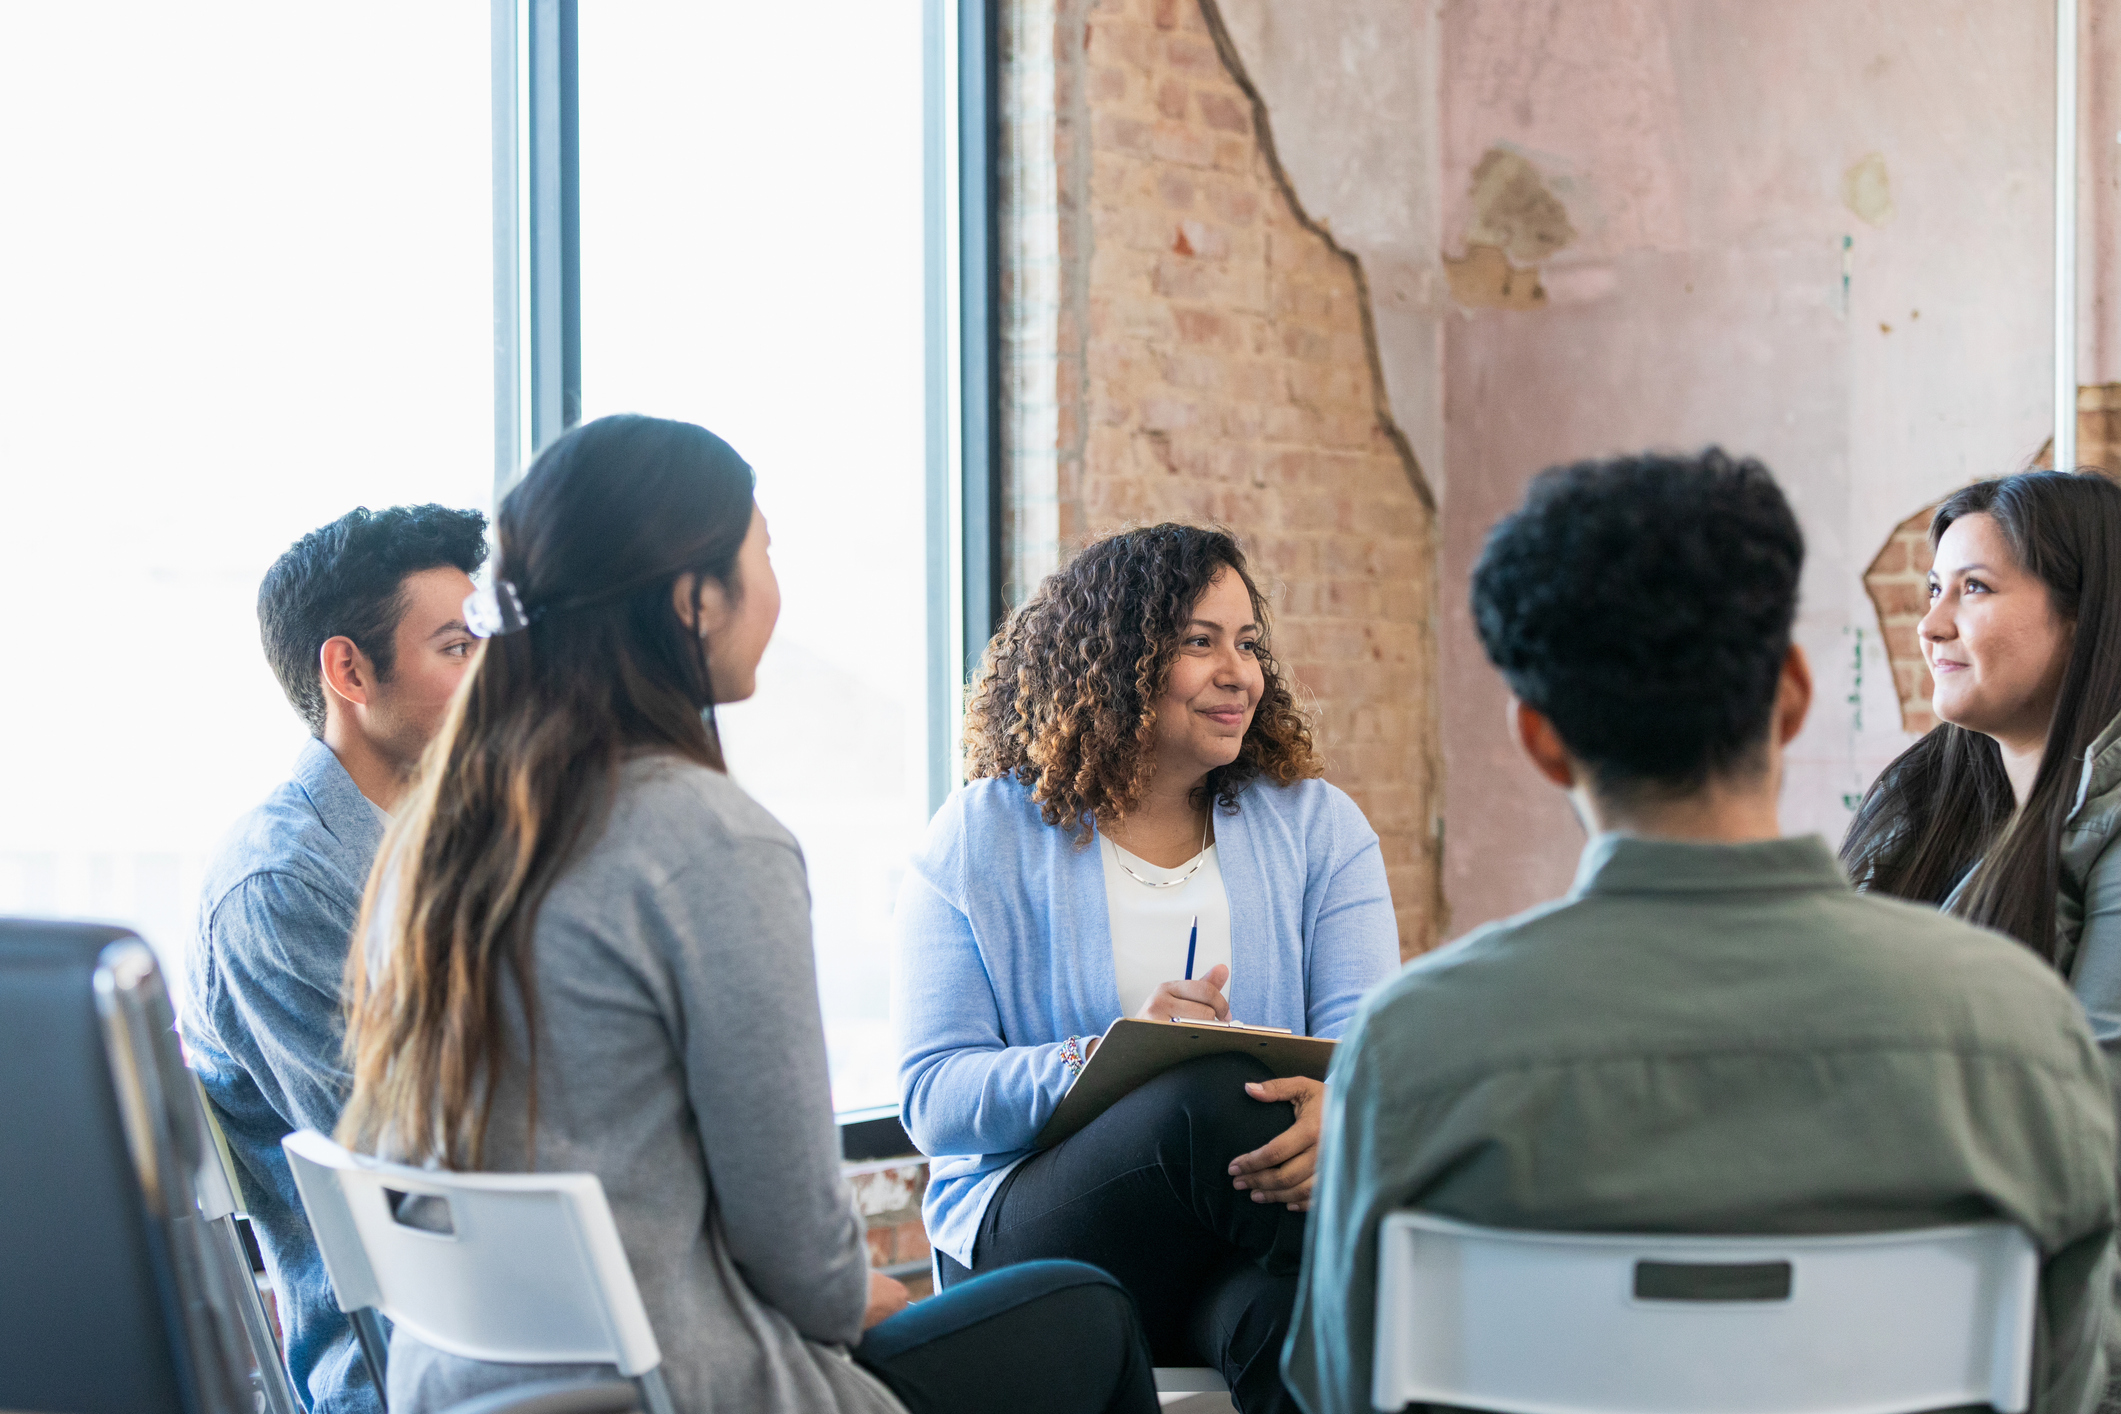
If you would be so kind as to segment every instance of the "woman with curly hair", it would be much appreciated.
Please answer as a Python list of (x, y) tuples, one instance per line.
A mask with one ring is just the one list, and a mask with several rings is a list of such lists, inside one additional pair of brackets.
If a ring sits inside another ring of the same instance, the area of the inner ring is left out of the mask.
[(1164, 523), (1096, 541), (1043, 583), (991, 642), (967, 712), (968, 782), (938, 812), (899, 898), (896, 987), (903, 1114), (914, 1141), (935, 1160), (923, 1208), (945, 1283), (1023, 1261), (1066, 1256), (1104, 1268), (1136, 1297), (1157, 1363), (1218, 1366), (1245, 1414), (1290, 1407), (1277, 1370), (1302, 1248), (1325, 1087), (1316, 1080), (1272, 1078), (1262, 1063), (1239, 1055), (1208, 1056), (1164, 1072), (1060, 1144), (1034, 1153), (1034, 1140), (1110, 1024), (1123, 1016), (1232, 1019), (1334, 1038), (1352, 1021), (1360, 996), (1398, 966), (1396, 925), (1376, 835), (1352, 800), (1323, 780), (1308, 724), (1268, 647), (1266, 607), (1233, 537), (1220, 531)]

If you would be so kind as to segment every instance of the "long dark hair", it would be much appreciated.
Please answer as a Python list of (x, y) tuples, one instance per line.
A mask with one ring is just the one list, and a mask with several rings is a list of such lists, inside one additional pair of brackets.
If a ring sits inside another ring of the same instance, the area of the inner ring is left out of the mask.
[(1155, 704), (1165, 689), (1189, 615), (1219, 574), (1235, 572), (1249, 595), (1264, 689), (1235, 761), (1209, 772), (1195, 805), (1212, 798), (1232, 809), (1243, 787), (1262, 773), (1282, 785), (1323, 773), (1309, 724), (1271, 652), (1268, 609), (1235, 538), (1225, 530), (1166, 523), (1122, 530), (1091, 543), (1046, 579), (990, 641), (965, 712), (966, 774), (971, 779), (1011, 775), (1030, 788), (1047, 824), (1075, 829), (1086, 843), (1093, 818), (1110, 824), (1138, 806), (1152, 775)]
[[(349, 958), (347, 1051), (355, 1082), (339, 1134), (353, 1148), (385, 1148), (403, 1160), (478, 1167), (504, 1053), (503, 982), (512, 983), (523, 1006), (533, 1136), (536, 1122), (536, 1006), (531, 949), (538, 910), (561, 870), (607, 816), (623, 761), (646, 749), (722, 770), (720, 746), (702, 715), (713, 695), (702, 638), (677, 616), (672, 585), (684, 573), (714, 578), (736, 595), (735, 562), (751, 524), (753, 479), (749, 466), (715, 435), (686, 423), (619, 415), (567, 432), (542, 453), (499, 509), (496, 579), (512, 583), (531, 626), (485, 643), (466, 676), (373, 871)], [(364, 944), (378, 927), (388, 954), (372, 977)]]
[(2020, 810), (1994, 740), (1951, 723), (1940, 724), (1888, 766), (1865, 796), (1845, 839), (1840, 855), (1857, 887), (1939, 905), (1967, 878), (1957, 910), (1963, 917), (2008, 933), (2051, 962), (2056, 960), (2055, 920), (2061, 832), (2071, 812), (2085, 750), (2121, 711), (2121, 488), (2101, 475), (2041, 471), (1976, 483), (1942, 502), (1929, 529), (1932, 550), (1953, 521), (1978, 513), (1992, 516), (2020, 566), (2046, 584), (2055, 611), (2075, 629), (2038, 773)]

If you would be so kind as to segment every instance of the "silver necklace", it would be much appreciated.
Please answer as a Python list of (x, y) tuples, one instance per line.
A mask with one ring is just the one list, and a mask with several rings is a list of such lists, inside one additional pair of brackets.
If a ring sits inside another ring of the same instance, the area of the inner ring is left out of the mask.
[(1205, 816), (1200, 849), (1182, 874), (1174, 878), (1163, 880), (1154, 880), (1146, 878), (1132, 869), (1121, 855), (1117, 841), (1113, 841), (1115, 851), (1114, 860), (1126, 875), (1146, 887), (1154, 889), (1168, 889), (1184, 886), (1204, 864), (1208, 830), (1212, 817), (1212, 806), (1210, 812)]

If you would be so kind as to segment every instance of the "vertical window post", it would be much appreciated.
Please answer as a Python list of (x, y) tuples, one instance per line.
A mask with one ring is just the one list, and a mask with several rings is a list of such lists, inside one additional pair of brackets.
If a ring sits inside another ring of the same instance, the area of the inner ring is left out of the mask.
[(576, 0), (492, 0), (493, 82), (496, 503), (528, 460), (580, 417), (580, 258)]
[(957, 283), (957, 262), (956, 19), (959, 0), (923, 0), (923, 248), (925, 488), (925, 589), (927, 809), (933, 814), (957, 783), (956, 751), (964, 637), (960, 583), (963, 566), (958, 550), (961, 501), (959, 404), (961, 396), (956, 336), (961, 290)]
[(1001, 479), (1003, 470), (999, 299), (1000, 281), (998, 214), (998, 0), (954, 0), (958, 7), (958, 80), (961, 411), (963, 462), (963, 672), (970, 677), (987, 641), (1005, 616)]
[(521, 47), (520, 0), (490, 0), (491, 58), (490, 68), (492, 173), (494, 370), (494, 503), (497, 507), (525, 461), (526, 429), (523, 401), (522, 354), (523, 274), (520, 170), (522, 159), (519, 59)]
[(579, 420), (581, 396), (580, 359), (580, 271), (576, 0), (531, 0), (529, 42), (529, 259), (531, 384), (530, 411), (533, 454)]
[(2077, 370), (2077, 238), (2079, 26), (2077, 0), (2056, 0), (2054, 211), (2054, 421), (2052, 466), (2055, 471), (2074, 472), (2077, 468), (2078, 379)]
[(962, 691), (1003, 614), (1002, 433), (1000, 392), (997, 146), (998, 0), (927, 0), (924, 23), (928, 506), (929, 806), (937, 809), (959, 780)]

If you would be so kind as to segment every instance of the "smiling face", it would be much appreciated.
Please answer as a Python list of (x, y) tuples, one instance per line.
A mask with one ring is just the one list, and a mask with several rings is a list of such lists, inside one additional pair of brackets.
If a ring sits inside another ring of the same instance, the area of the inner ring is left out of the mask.
[(1235, 760), (1265, 688), (1264, 676), (1256, 651), (1259, 629), (1244, 579), (1225, 567), (1195, 604), (1183, 629), (1165, 688), (1155, 705), (1155, 749), (1158, 775), (1196, 785), (1210, 771)]
[(1917, 627), (1934, 682), (1933, 701), (1938, 718), (1991, 737), (2008, 748), (2035, 748), (2044, 743), (2071, 650), (2073, 626), (2055, 611), (2047, 585), (2020, 564), (2005, 535), (1991, 514), (1970, 514), (1953, 521), (1940, 539), (1929, 580), (1930, 608)]

